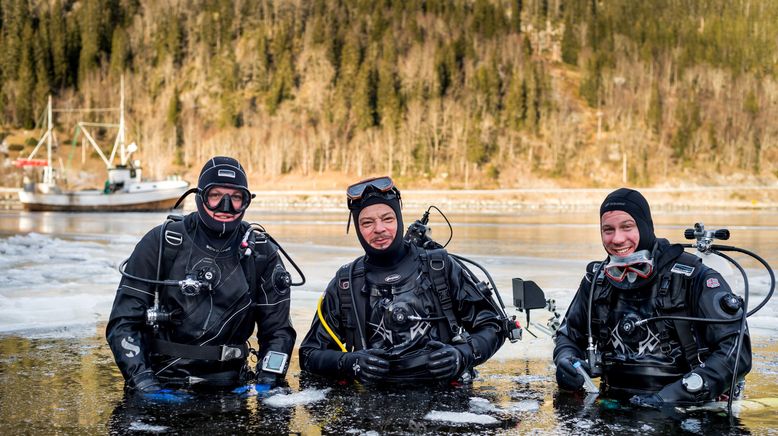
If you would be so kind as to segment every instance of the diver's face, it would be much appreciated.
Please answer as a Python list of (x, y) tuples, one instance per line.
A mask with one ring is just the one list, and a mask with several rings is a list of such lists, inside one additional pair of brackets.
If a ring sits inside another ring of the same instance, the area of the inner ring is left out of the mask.
[(601, 218), (601, 236), (603, 245), (605, 249), (609, 254), (619, 256), (626, 256), (636, 251), (640, 240), (640, 236), (638, 228), (634, 219), (626, 212), (617, 210), (605, 212)]
[[(206, 200), (210, 207), (214, 208), (218, 206), (225, 195), (229, 196), (232, 206), (239, 211), (244, 200), (244, 192), (240, 190), (221, 186), (216, 186), (208, 190), (206, 197)], [(217, 211), (213, 211), (206, 207), (205, 210), (208, 215), (217, 221), (222, 222), (231, 222), (238, 218), (241, 214), (234, 214)]]
[(397, 232), (397, 218), (393, 209), (385, 204), (375, 204), (365, 208), (360, 212), (358, 220), (358, 228), (364, 240), (372, 247), (378, 250), (382, 250), (388, 248), (394, 240)]

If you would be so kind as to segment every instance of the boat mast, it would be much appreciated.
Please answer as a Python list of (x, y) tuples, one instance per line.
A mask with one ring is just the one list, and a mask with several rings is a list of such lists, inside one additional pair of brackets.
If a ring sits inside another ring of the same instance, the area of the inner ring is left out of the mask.
[(52, 110), (52, 98), (49, 94), (46, 112), (47, 122), (47, 131), (41, 138), (36, 146), (29, 155), (27, 159), (31, 161), (45, 140), (47, 145), (47, 164), (44, 168), (43, 183), (50, 184), (54, 183), (51, 158), (52, 152), (52, 139), (53, 133)]
[(120, 103), (120, 115), (118, 131), (114, 148), (115, 150), (117, 143), (120, 151), (120, 162), (122, 166), (126, 166), (128, 158), (129, 157), (125, 146), (125, 130), (124, 107), (125, 98), (124, 87), (124, 78), (121, 74), (121, 78)]

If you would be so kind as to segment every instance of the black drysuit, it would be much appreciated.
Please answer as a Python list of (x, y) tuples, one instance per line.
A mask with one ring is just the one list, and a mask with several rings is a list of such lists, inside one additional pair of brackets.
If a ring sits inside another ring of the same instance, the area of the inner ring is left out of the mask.
[[(616, 397), (657, 393), (664, 401), (674, 403), (697, 403), (712, 400), (729, 389), (736, 357), (740, 359), (737, 370), (740, 378), (751, 369), (751, 352), (749, 336), (746, 330), (739, 358), (735, 353), (741, 322), (742, 308), (724, 308), (722, 298), (732, 295), (728, 285), (718, 272), (704, 265), (698, 257), (684, 252), (680, 245), (671, 245), (667, 240), (659, 239), (654, 255), (657, 270), (652, 279), (634, 289), (618, 289), (601, 273), (599, 278), (593, 278), (597, 263), (590, 264), (555, 339), (554, 360), (570, 357), (582, 359), (586, 357), (588, 301), (593, 279), (597, 281), (594, 292), (592, 318), (592, 329), (596, 347), (602, 354), (604, 391)], [(653, 321), (636, 328), (633, 322), (659, 315), (671, 315), (736, 320), (729, 323), (681, 322), (666, 320)], [(696, 393), (687, 392), (680, 380), (691, 372), (699, 374), (704, 382), (704, 387)], [(691, 353), (684, 350), (685, 343), (690, 345)], [(693, 339), (684, 341), (683, 335)]]
[[(490, 301), (477, 291), (473, 282), (453, 259), (443, 251), (445, 282), (457, 326), (464, 329), (467, 342), (456, 344), (450, 333), (451, 325), (440, 306), (440, 299), (421, 254), (424, 250), (408, 244), (403, 259), (393, 266), (379, 267), (358, 259), (353, 264), (354, 301), (352, 305), (348, 272), (351, 264), (345, 265), (327, 287), (321, 306), (323, 317), (334, 333), (350, 352), (366, 349), (382, 349), (398, 358), (407, 353), (418, 352), (428, 340), (452, 344), (470, 358), (467, 370), (489, 359), (504, 342), (498, 314)], [(301, 368), (316, 374), (336, 378), (349, 377), (348, 373), (337, 365), (343, 354), (318, 317), (314, 316), (311, 327), (300, 347)], [(389, 311), (401, 306), (410, 314), (433, 321), (420, 320), (401, 325), (393, 322)], [(413, 381), (426, 381), (432, 377), (422, 371), (412, 374)], [(405, 376), (391, 367), (389, 377), (402, 383)], [(365, 335), (365, 348), (357, 324)], [(355, 306), (359, 314), (357, 319), (351, 307)]]
[[(146, 313), (154, 304), (154, 285), (125, 277), (120, 282), (106, 331), (107, 340), (129, 388), (133, 388), (136, 381), (153, 375), (164, 383), (178, 384), (197, 380), (203, 385), (234, 385), (245, 381), (247, 373), (245, 345), (256, 327), (259, 345), (258, 362), (271, 350), (291, 355), (296, 336), (290, 320), (290, 289), (278, 276), (286, 273), (275, 246), (267, 239), (258, 239), (251, 256), (240, 257), (239, 245), (249, 225), (244, 222), (231, 234), (220, 237), (205, 227), (195, 212), (166, 226), (159, 280), (183, 280), (188, 272), (199, 273), (199, 279), (212, 284), (212, 291), (205, 287), (196, 295), (186, 296), (179, 286), (160, 286), (160, 307), (173, 314), (174, 322), (161, 323), (157, 330), (146, 323)], [(137, 245), (124, 270), (135, 277), (157, 279), (160, 239), (163, 229), (162, 224), (148, 232)], [(245, 348), (240, 356), (228, 356), (205, 360), (177, 355), (175, 344), (205, 347), (233, 346)], [(254, 284), (249, 284), (247, 277), (254, 277)]]

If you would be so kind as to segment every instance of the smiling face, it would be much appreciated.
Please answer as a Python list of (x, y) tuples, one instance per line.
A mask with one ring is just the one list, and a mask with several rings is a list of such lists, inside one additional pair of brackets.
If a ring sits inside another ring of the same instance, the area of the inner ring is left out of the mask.
[(615, 210), (606, 212), (601, 216), (601, 235), (603, 246), (609, 254), (623, 257), (635, 252), (638, 246), (640, 239), (640, 234), (636, 223), (632, 216), (626, 212)]
[[(217, 186), (208, 190), (206, 198), (209, 206), (213, 208), (218, 207), (225, 195), (229, 196), (232, 206), (239, 211), (244, 200), (244, 192), (240, 190), (221, 186)], [(234, 214), (217, 211), (213, 211), (206, 207), (205, 212), (211, 217), (220, 222), (231, 222), (238, 218), (240, 214)]]
[(357, 225), (359, 231), (366, 242), (372, 247), (378, 250), (382, 250), (388, 248), (394, 240), (397, 232), (397, 218), (393, 209), (385, 204), (375, 204), (365, 208), (360, 212)]

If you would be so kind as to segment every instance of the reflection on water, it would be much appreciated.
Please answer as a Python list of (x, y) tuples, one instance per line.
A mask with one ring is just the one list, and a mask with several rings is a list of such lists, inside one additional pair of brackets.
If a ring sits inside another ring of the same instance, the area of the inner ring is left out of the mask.
[[(674, 433), (681, 429), (695, 434), (765, 432), (778, 427), (778, 416), (773, 409), (760, 408), (756, 402), (732, 423), (715, 412), (667, 413), (636, 411), (604, 400), (585, 406), (583, 398), (557, 394), (550, 357), (551, 345), (547, 338), (527, 338), (518, 344), (506, 344), (496, 358), (481, 367), (481, 377), (472, 387), (444, 389), (368, 389), (351, 385), (330, 385), (301, 378), (295, 353), (288, 379), (291, 392), (332, 387), (322, 402), (275, 409), (263, 403), (261, 398), (209, 394), (183, 405), (152, 405), (123, 398), (121, 376), (101, 335), (119, 277), (114, 267), (129, 254), (141, 235), (164, 220), (165, 213), (83, 214), (0, 212), (0, 264), (6, 279), (0, 282), (0, 335), (0, 376), (0, 427), (4, 434), (32, 433), (121, 434), (131, 432), (200, 433), (377, 433), (621, 433)], [(484, 263), (493, 274), (506, 303), (510, 303), (510, 283), (512, 276), (535, 280), (564, 312), (588, 260), (603, 256), (596, 225), (596, 213), (523, 211), (517, 215), (451, 214), (454, 237), (449, 249)], [(301, 339), (311, 322), (315, 301), (337, 267), (359, 255), (355, 234), (345, 235), (346, 214), (276, 213), (252, 211), (246, 219), (260, 222), (280, 241), (305, 271), (309, 283), (293, 292), (293, 322)], [(657, 234), (679, 242), (685, 228), (701, 220), (710, 228), (728, 227), (733, 233), (729, 244), (751, 249), (778, 264), (778, 212), (709, 213), (655, 213)], [(778, 398), (778, 345), (773, 338), (778, 330), (778, 298), (748, 322), (763, 329), (753, 342), (754, 364), (745, 394), (751, 399)], [(444, 221), (433, 214), (433, 236), (443, 242), (449, 237)], [(757, 271), (752, 305), (764, 294), (764, 274)], [(424, 211), (406, 211), (405, 222), (410, 223)], [(539, 313), (532, 316), (540, 322), (545, 316)]]
[[(0, 426), (5, 434), (45, 434), (58, 433), (81, 434), (124, 434), (130, 432), (220, 434), (229, 433), (290, 434), (358, 434), (373, 431), (383, 434), (414, 433), (494, 433), (659, 434), (677, 433), (680, 428), (696, 434), (737, 434), (751, 432), (762, 434), (778, 426), (778, 415), (770, 408), (744, 410), (731, 422), (722, 413), (638, 410), (607, 400), (588, 402), (580, 395), (560, 394), (555, 387), (553, 369), (548, 359), (492, 361), (480, 367), (481, 376), (472, 387), (424, 388), (367, 388), (356, 385), (340, 385), (301, 375), (295, 358), (288, 377), (290, 391), (329, 388), (323, 401), (278, 408), (264, 404), (261, 397), (232, 394), (199, 394), (181, 404), (151, 403), (123, 395), (121, 379), (108, 348), (99, 336), (78, 339), (32, 339), (0, 337)], [(754, 369), (748, 379), (747, 398), (756, 399), (778, 396), (778, 343), (762, 341), (755, 346)]]

